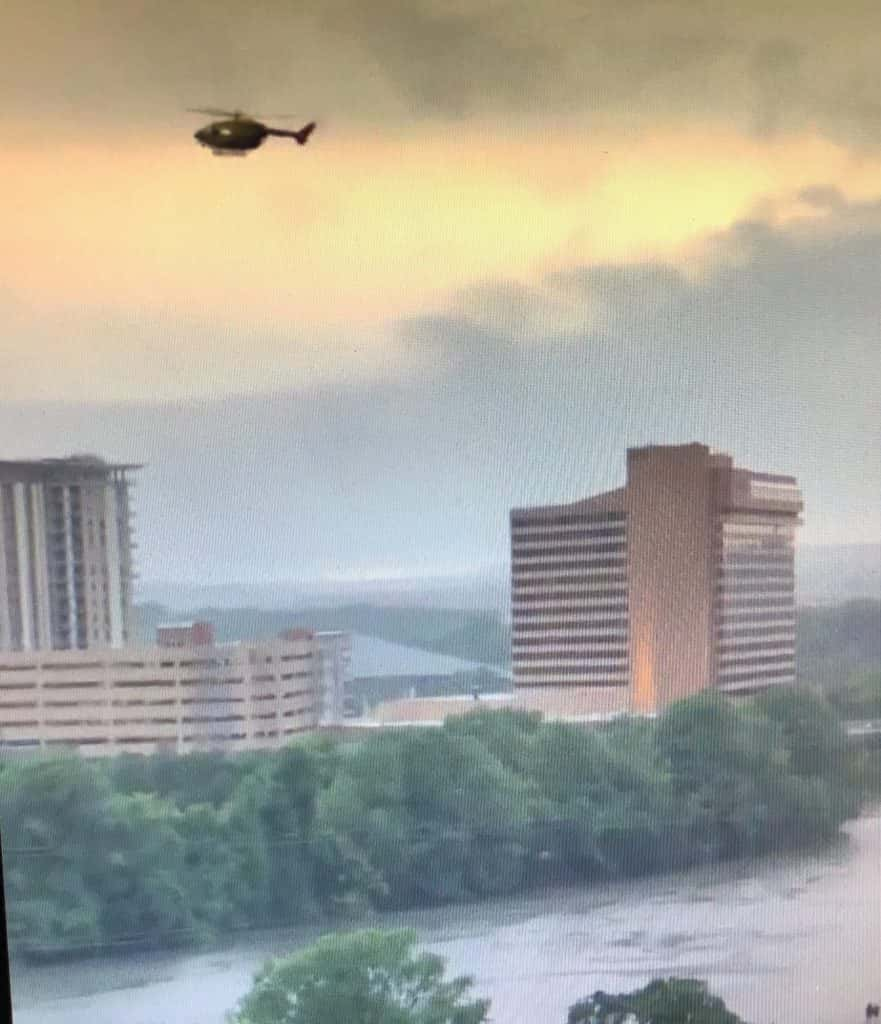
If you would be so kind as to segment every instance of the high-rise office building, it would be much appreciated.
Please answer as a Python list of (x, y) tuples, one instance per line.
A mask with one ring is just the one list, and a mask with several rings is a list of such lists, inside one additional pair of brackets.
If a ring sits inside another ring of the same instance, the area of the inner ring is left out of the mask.
[(699, 444), (628, 450), (626, 486), (567, 505), (512, 510), (511, 517), (512, 599), (512, 662), (515, 685), (521, 689), (582, 689), (608, 707), (610, 700), (622, 710), (654, 712), (676, 699), (709, 687), (743, 693), (795, 681), (795, 595), (794, 542), (803, 502), (794, 477), (754, 472), (734, 466), (732, 458)]
[(129, 474), (140, 466), (108, 463), (93, 456), (28, 461), (0, 461), (0, 650), (81, 649), (124, 646), (132, 641), (132, 534), (130, 522)]

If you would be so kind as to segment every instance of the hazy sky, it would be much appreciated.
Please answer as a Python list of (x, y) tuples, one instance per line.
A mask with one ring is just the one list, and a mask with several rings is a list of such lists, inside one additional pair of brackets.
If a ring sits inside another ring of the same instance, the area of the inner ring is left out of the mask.
[[(86, 450), (149, 463), (137, 491), (143, 576), (209, 581), (462, 568), (505, 558), (509, 506), (571, 499), (622, 482), (626, 445), (703, 440), (760, 469), (798, 473), (806, 493), (806, 542), (881, 539), (881, 60), (881, 4), (873, 2), (550, 2), (404, 0), (232, 3), (59, 0), (43, 6), (14, 0), (4, 8), (0, 43), (0, 92), (4, 96), (0, 270), (0, 433), (7, 458)], [(191, 140), (202, 121), (183, 108), (215, 104), (320, 122), (305, 149), (274, 140), (244, 160), (217, 160)]]

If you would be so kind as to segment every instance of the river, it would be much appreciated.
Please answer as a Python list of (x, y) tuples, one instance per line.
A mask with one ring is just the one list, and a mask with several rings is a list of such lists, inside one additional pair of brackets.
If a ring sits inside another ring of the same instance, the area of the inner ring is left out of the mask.
[[(861, 1024), (867, 1001), (881, 1002), (881, 816), (874, 815), (849, 824), (844, 842), (824, 853), (702, 870), (627, 883), (541, 893), (492, 903), (383, 916), (382, 926), (415, 926), (427, 947), (447, 957), (451, 971), (473, 975), (478, 993), (491, 998), (493, 1024), (565, 1024), (568, 1006), (599, 988), (613, 991), (630, 990), (659, 975), (701, 977), (751, 1024)], [(267, 956), (283, 954), (315, 938), (316, 931), (298, 930), (249, 936), (225, 952), (132, 957), (40, 968), (15, 967), (13, 978), (15, 1024), (223, 1024), (226, 1013), (248, 989), (253, 973)]]

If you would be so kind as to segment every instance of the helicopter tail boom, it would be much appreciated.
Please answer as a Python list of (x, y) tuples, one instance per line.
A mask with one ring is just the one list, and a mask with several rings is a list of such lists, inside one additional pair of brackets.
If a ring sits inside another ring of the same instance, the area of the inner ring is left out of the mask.
[(314, 130), (316, 126), (316, 122), (310, 122), (299, 130), (293, 131), (278, 129), (267, 129), (267, 134), (272, 136), (292, 138), (296, 140), (299, 145), (305, 145)]

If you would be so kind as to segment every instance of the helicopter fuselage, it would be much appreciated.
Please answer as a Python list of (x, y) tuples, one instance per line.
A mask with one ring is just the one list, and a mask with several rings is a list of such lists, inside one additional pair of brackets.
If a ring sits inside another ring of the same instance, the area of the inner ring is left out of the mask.
[(236, 119), (214, 122), (194, 133), (194, 137), (200, 144), (209, 148), (217, 155), (244, 154), (259, 147), (263, 142), (269, 133), (265, 125), (251, 119), (237, 118)]

